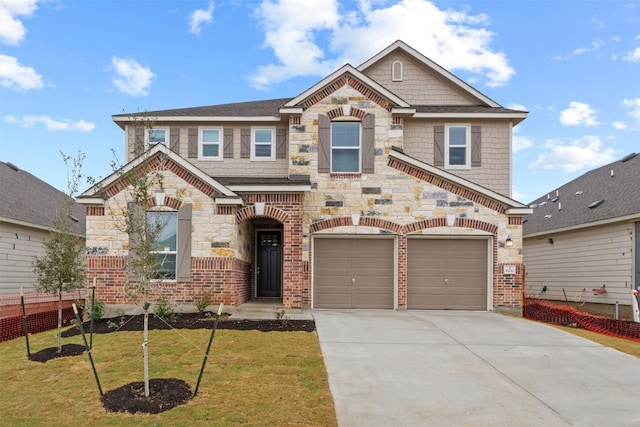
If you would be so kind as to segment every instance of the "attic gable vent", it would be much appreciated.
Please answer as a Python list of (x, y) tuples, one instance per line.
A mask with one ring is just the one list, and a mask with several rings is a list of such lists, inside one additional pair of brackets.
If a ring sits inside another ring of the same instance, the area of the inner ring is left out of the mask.
[(593, 209), (601, 205), (604, 201), (605, 200), (598, 200), (592, 203), (588, 206), (589, 209)]

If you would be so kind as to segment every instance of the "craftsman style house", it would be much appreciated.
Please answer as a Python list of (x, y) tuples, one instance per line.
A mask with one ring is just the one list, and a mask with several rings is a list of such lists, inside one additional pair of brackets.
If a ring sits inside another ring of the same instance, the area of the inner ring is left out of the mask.
[[(287, 308), (355, 308), (509, 310), (521, 307), (522, 220), (532, 209), (510, 198), (512, 128), (527, 117), (527, 112), (506, 109), (399, 40), (358, 67), (347, 64), (294, 98), (116, 115), (112, 118), (124, 131), (128, 157), (124, 172), (152, 167), (164, 175), (163, 187), (147, 202), (148, 215), (166, 215), (164, 259), (160, 291), (176, 304), (191, 304), (204, 293), (212, 294), (212, 302), (235, 306), (254, 299), (274, 299)], [(127, 303), (123, 285), (134, 278), (127, 275), (129, 236), (111, 225), (119, 207), (126, 204), (127, 182), (116, 172), (83, 194), (79, 200), (87, 207), (87, 277), (97, 277), (99, 297), (108, 303)], [(142, 157), (132, 148), (135, 140), (145, 140), (148, 150)], [(139, 126), (143, 116), (153, 120), (153, 130)]]

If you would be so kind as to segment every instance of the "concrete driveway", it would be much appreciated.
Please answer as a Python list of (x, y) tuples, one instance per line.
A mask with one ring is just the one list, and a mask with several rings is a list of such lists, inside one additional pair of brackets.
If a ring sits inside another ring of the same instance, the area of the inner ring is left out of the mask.
[(625, 354), (537, 322), (486, 312), (398, 311), (359, 310), (335, 311), (313, 310), (314, 316), (340, 426), (640, 426), (640, 359)]

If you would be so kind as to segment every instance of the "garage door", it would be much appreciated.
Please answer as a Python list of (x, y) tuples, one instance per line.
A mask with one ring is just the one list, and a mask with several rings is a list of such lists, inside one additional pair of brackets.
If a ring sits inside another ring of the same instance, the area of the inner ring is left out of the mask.
[(487, 310), (487, 292), (488, 287), (487, 270), (488, 261), (487, 254), (487, 241), (478, 239), (409, 239), (407, 249), (407, 307), (411, 309), (440, 309)]
[(314, 278), (313, 307), (320, 308), (394, 308), (394, 239), (340, 238), (315, 238), (314, 243)]

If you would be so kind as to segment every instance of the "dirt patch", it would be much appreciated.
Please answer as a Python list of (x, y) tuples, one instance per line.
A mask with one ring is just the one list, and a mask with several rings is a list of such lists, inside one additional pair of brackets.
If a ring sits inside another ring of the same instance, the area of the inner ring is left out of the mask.
[(32, 354), (29, 358), (29, 360), (37, 362), (44, 363), (50, 360), (61, 357), (74, 356), (78, 356), (83, 354), (86, 349), (84, 345), (74, 344), (64, 344), (61, 348), (60, 354), (57, 347), (49, 347)]
[(108, 392), (103, 395), (101, 399), (106, 410), (114, 412), (145, 413), (156, 414), (173, 408), (190, 400), (193, 396), (190, 386), (183, 380), (172, 378), (166, 378), (162, 379), (149, 379), (149, 397), (145, 397), (143, 382), (133, 382)]

